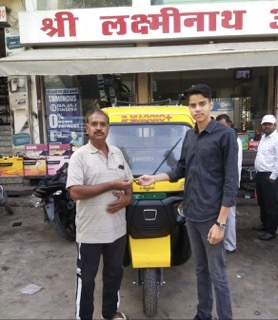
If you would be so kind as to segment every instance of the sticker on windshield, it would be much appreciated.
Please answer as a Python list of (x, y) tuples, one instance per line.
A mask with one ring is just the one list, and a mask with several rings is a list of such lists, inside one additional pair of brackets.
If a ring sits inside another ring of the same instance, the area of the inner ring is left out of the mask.
[(124, 123), (129, 122), (170, 122), (171, 118), (173, 117), (169, 114), (144, 114), (146, 115), (138, 114), (132, 114), (130, 115), (122, 115), (122, 121), (120, 121)]

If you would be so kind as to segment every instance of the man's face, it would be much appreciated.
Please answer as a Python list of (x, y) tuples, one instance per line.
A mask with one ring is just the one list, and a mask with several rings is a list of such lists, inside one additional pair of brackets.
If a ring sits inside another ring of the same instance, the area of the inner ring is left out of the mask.
[(91, 141), (105, 141), (108, 135), (109, 131), (109, 125), (105, 116), (101, 114), (95, 113), (94, 113), (89, 117), (89, 121), (86, 125), (86, 131)]
[(277, 124), (275, 123), (276, 124), (268, 123), (264, 123), (261, 125), (263, 133), (267, 134), (265, 135), (270, 135), (276, 128)]
[(76, 132), (72, 132), (71, 135), (72, 139), (77, 139), (78, 137), (78, 136)]
[(210, 118), (210, 112), (213, 106), (213, 102), (208, 99), (201, 94), (194, 94), (189, 97), (189, 103), (188, 103), (191, 115), (196, 122), (201, 122), (205, 121)]

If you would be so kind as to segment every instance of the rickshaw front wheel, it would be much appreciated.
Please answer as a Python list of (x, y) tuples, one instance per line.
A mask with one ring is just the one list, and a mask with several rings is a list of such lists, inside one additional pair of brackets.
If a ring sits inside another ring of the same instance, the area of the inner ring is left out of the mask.
[(147, 317), (151, 318), (155, 316), (157, 312), (158, 304), (159, 289), (158, 276), (158, 269), (154, 268), (145, 268), (147, 269), (142, 269), (143, 277), (143, 305), (144, 313)]

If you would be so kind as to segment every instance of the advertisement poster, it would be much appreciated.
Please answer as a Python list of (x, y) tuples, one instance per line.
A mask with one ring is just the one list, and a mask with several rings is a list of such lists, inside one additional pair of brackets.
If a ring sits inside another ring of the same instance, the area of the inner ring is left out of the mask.
[(6, 56), (11, 56), (18, 53), (25, 51), (25, 49), (20, 43), (19, 30), (15, 28), (5, 28), (5, 38), (6, 52)]
[(213, 100), (214, 106), (213, 104), (213, 108), (211, 112), (212, 117), (216, 118), (217, 116), (221, 114), (225, 114), (229, 115), (230, 118), (233, 122), (234, 108), (234, 100), (230, 99), (220, 99), (218, 100)]
[(83, 119), (80, 100), (80, 93), (79, 88), (64, 88), (56, 89), (46, 89), (46, 105), (47, 121), (48, 143), (71, 144), (76, 147), (83, 145), (83, 136), (82, 131), (83, 123)]

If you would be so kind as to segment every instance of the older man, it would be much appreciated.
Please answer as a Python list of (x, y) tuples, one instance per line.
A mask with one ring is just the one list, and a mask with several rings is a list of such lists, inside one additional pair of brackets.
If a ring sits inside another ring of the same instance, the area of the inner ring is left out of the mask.
[(278, 133), (276, 129), (276, 118), (272, 115), (265, 115), (262, 119), (261, 124), (263, 135), (260, 142), (255, 160), (256, 178), (256, 189), (258, 202), (260, 209), (260, 214), (261, 224), (252, 228), (253, 230), (265, 232), (258, 237), (261, 240), (271, 240), (275, 238), (278, 224), (278, 146)]
[(132, 195), (132, 175), (121, 151), (116, 147), (105, 143), (109, 132), (109, 116), (101, 110), (96, 109), (88, 112), (86, 118), (86, 129), (90, 141), (73, 153), (70, 160), (67, 184), (72, 199), (77, 201), (76, 226), (77, 256), (76, 315), (76, 319), (87, 320), (92, 318), (94, 310), (94, 297), (95, 279), (99, 266), (101, 255), (103, 259), (103, 272), (102, 315), (103, 319), (111, 320), (128, 319), (126, 315), (118, 310), (119, 302), (119, 291), (123, 275), (123, 261), (126, 242), (126, 206), (130, 203)]

